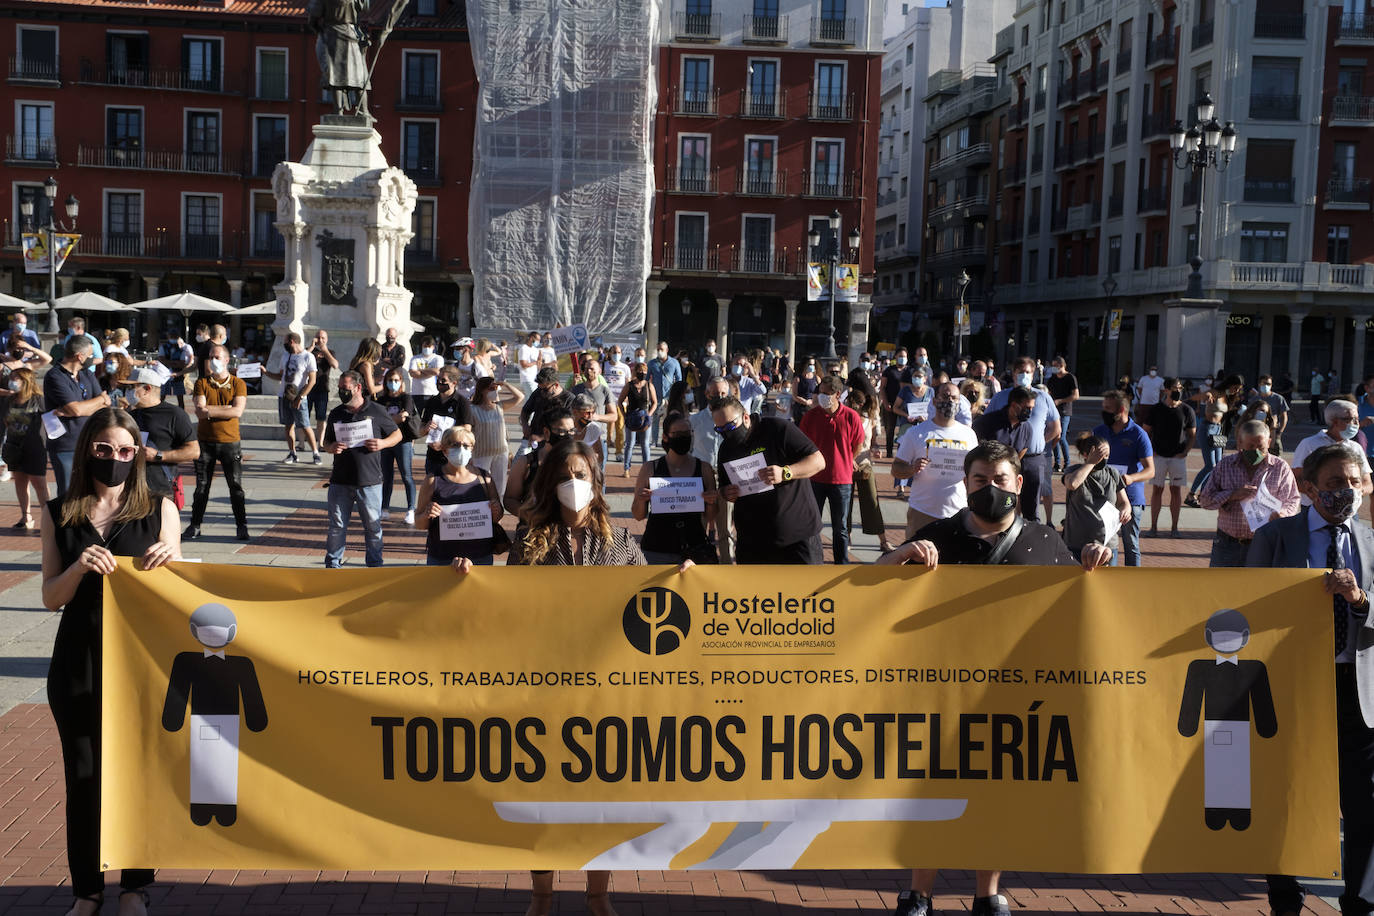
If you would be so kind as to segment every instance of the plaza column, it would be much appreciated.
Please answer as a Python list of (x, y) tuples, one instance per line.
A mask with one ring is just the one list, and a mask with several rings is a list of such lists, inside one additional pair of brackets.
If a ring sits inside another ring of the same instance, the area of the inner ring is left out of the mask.
[(1308, 313), (1308, 309), (1290, 308), (1288, 313), (1290, 321), (1288, 372), (1296, 387), (1301, 387), (1304, 381), (1298, 377), (1302, 337), (1302, 324)]
[[(651, 280), (646, 283), (644, 333), (646, 352), (654, 349), (661, 338), (660, 328), (662, 296), (669, 284), (665, 281)], [(685, 341), (673, 342), (680, 347)]]
[[(230, 305), (237, 310), (242, 307), (242, 299), (244, 280), (240, 279), (227, 279), (226, 282), (230, 290)], [(231, 313), (228, 343), (231, 351), (241, 340), (241, 318), (235, 313)]]
[[(145, 348), (153, 351), (158, 345), (159, 328), (158, 313), (157, 309), (143, 312)], [(142, 276), (141, 278), (145, 285), (145, 298), (149, 300), (158, 298), (160, 285), (160, 275), (156, 276)]]
[(796, 323), (800, 299), (795, 299), (785, 300), (786, 315), (785, 336), (785, 346), (790, 366), (796, 367)]
[(718, 311), (716, 335), (717, 353), (728, 358), (730, 351), (728, 345), (730, 307), (733, 297), (716, 298)]
[(1363, 381), (1366, 370), (1365, 361), (1366, 339), (1366, 324), (1371, 316), (1366, 313), (1358, 313), (1351, 316), (1353, 321), (1351, 374), (1348, 387), (1352, 390)]
[(867, 348), (871, 310), (873, 306), (870, 294), (859, 294), (856, 302), (849, 303), (848, 354), (848, 364), (851, 369), (858, 366), (863, 353)]

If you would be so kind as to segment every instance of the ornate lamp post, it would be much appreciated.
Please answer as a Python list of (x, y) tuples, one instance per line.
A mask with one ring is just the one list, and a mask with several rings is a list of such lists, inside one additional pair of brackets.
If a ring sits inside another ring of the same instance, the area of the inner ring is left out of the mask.
[[(32, 199), (26, 198), (19, 203), (21, 216), (32, 230), (40, 230), (44, 232), (49, 265), (49, 284), (47, 333), (54, 333), (58, 331), (56, 300), (56, 271), (57, 261), (53, 235), (59, 231), (69, 231), (67, 225), (55, 221), (54, 209), (58, 187), (56, 179), (50, 176), (45, 182), (43, 187), (48, 206), (48, 220), (46, 226), (35, 226), (33, 222), (34, 208)], [(67, 216), (71, 222), (70, 231), (74, 231), (79, 210), (79, 200), (73, 195), (69, 194), (64, 203)]]
[[(842, 215), (835, 208), (829, 216), (830, 240), (827, 253), (818, 252), (821, 240), (819, 230), (813, 226), (808, 232), (807, 240), (814, 257), (819, 260), (828, 258), (830, 262), (829, 323), (826, 339), (825, 358), (833, 360), (837, 357), (834, 338), (837, 291), (837, 276), (841, 252), (838, 234)], [(857, 224), (851, 231), (848, 237), (850, 250), (855, 250), (859, 247), (861, 236)]]
[(1203, 261), (1201, 254), (1203, 205), (1206, 173), (1209, 168), (1222, 173), (1229, 165), (1237, 143), (1238, 134), (1232, 122), (1228, 121), (1223, 127), (1215, 117), (1215, 105), (1209, 93), (1204, 95), (1197, 105), (1198, 124), (1185, 130), (1182, 123), (1177, 120), (1170, 133), (1170, 142), (1176, 167), (1185, 170), (1191, 170), (1196, 188), (1194, 232), (1197, 240), (1195, 253), (1190, 260), (1193, 270), (1189, 277), (1185, 297), (1191, 299), (1203, 299), (1201, 268)]
[(1119, 284), (1111, 273), (1102, 282), (1102, 286), (1106, 299), (1106, 311), (1102, 331), (1105, 368), (1104, 386), (1115, 387), (1115, 370), (1117, 343), (1111, 339), (1111, 320), (1114, 302), (1114, 296)]
[(965, 297), (967, 288), (972, 280), (966, 269), (962, 269), (955, 281), (959, 291), (959, 307), (956, 316), (956, 335), (957, 343), (956, 350), (958, 356), (965, 356), (966, 329), (965, 312)]

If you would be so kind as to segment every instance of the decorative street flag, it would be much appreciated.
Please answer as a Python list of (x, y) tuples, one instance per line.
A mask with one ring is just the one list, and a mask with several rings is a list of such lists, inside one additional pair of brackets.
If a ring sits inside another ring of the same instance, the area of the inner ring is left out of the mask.
[[(23, 233), (21, 241), (25, 270), (25, 274), (45, 274), (49, 272), (49, 256), (46, 233)], [(57, 253), (56, 270), (60, 272), (67, 258), (71, 253), (81, 236), (75, 233), (53, 233), (54, 246)]]
[[(807, 266), (807, 301), (829, 300), (830, 296), (830, 266), (828, 262), (810, 262)], [(840, 264), (838, 268), (836, 278), (837, 302), (857, 302), (859, 271), (858, 264)]]
[(1111, 309), (1109, 316), (1108, 340), (1118, 340), (1120, 335), (1122, 316), (1122, 309)]

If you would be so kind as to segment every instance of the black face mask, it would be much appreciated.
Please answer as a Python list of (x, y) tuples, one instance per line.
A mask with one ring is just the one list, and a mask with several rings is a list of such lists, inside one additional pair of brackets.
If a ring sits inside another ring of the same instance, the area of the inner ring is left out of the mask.
[(686, 455), (691, 449), (693, 441), (693, 436), (689, 433), (665, 437), (665, 445), (668, 450), (680, 455)]
[(548, 435), (548, 442), (551, 444), (571, 438), (573, 434), (571, 431), (560, 430), (556, 431), (550, 431)]
[(721, 433), (723, 440), (733, 445), (741, 445), (747, 440), (748, 434), (748, 428), (741, 424), (733, 429)]
[(1020, 422), (1026, 422), (1030, 420), (1033, 412), (1032, 408), (1022, 408), (1015, 411), (1016, 419)]
[(88, 458), (88, 465), (92, 478), (104, 486), (113, 487), (123, 484), (129, 478), (133, 465), (133, 461), (119, 461), (112, 457), (110, 458)]
[(1018, 500), (1018, 494), (1004, 490), (994, 485), (990, 484), (969, 494), (967, 498), (969, 510), (980, 518), (989, 522), (999, 522), (1015, 511)]
[(350, 403), (353, 399), (353, 393), (351, 389), (341, 386), (338, 390), (338, 395), (342, 403)]
[(451, 386), (445, 381), (436, 383), (436, 390), (442, 394), (446, 394), (450, 390)]
[(1101, 415), (1104, 424), (1110, 427), (1114, 426), (1117, 421), (1117, 414), (1103, 410)]

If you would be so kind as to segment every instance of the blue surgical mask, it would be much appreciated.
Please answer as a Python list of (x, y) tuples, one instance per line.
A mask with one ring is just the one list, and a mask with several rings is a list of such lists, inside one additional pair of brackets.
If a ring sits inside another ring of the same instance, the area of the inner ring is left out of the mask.
[(908, 358), (904, 356), (899, 356), (896, 361), (899, 366), (905, 366), (908, 362)]
[(434, 352), (434, 347), (424, 347), (421, 352), (424, 357), (429, 357), (433, 356)]
[(465, 446), (459, 446), (450, 448), (446, 451), (446, 458), (449, 463), (456, 467), (466, 467), (469, 463), (472, 457), (472, 449)]
[(1352, 420), (1340, 433), (1341, 437), (1346, 440), (1351, 440), (1355, 439), (1359, 432), (1356, 422)]
[(1024, 387), (1030, 385), (1032, 380), (1032, 372), (1020, 372), (1015, 375), (1014, 380), (1017, 386)]
[(1272, 390), (1272, 385), (1264, 384), (1259, 386), (1258, 390), (1261, 395), (1266, 395), (1270, 394)]
[(401, 389), (401, 383), (399, 380), (391, 379), (386, 381), (386, 387), (389, 392), (396, 393)]

